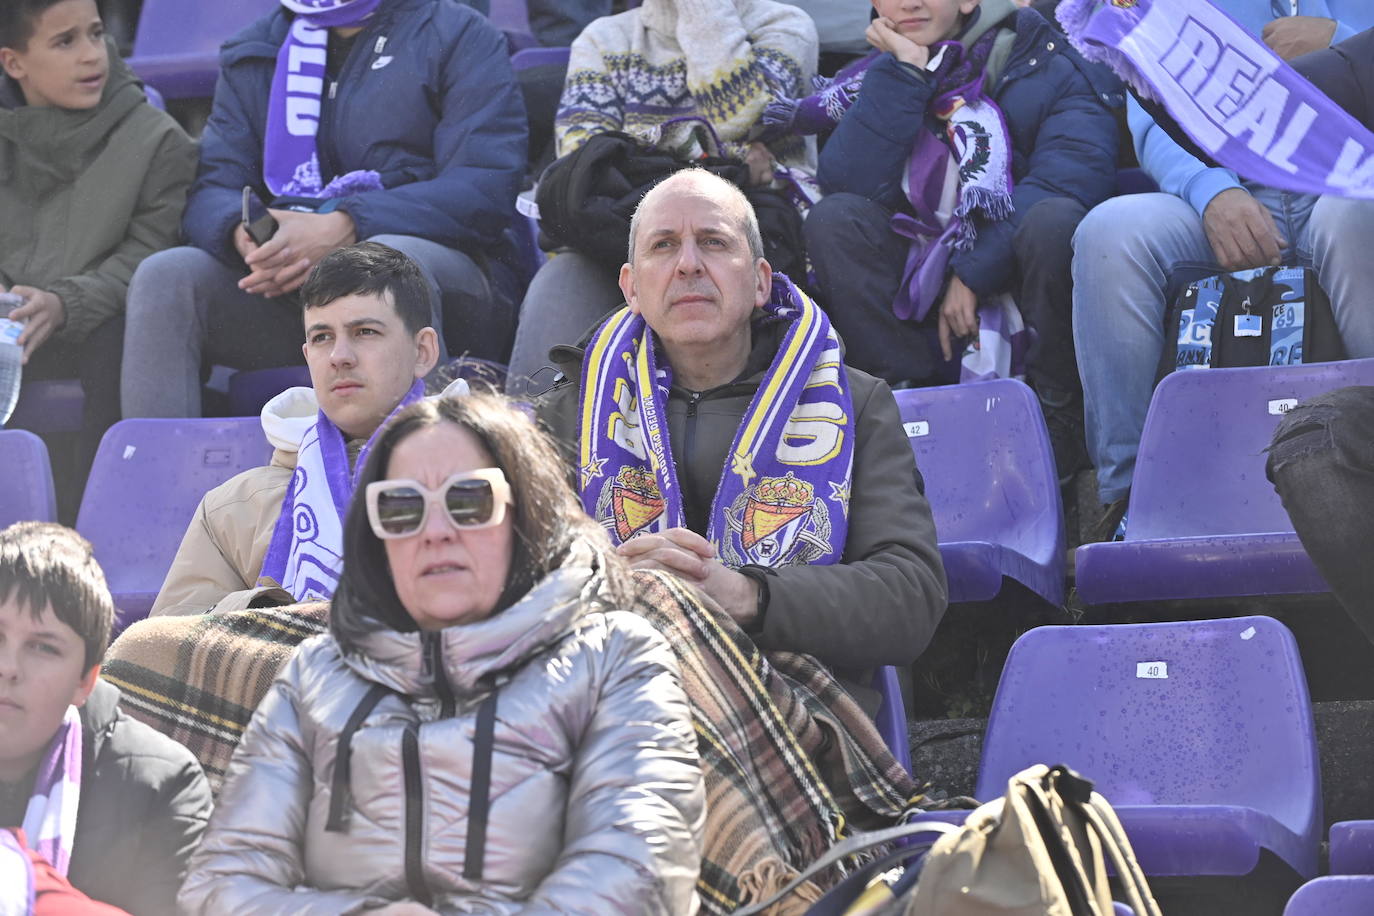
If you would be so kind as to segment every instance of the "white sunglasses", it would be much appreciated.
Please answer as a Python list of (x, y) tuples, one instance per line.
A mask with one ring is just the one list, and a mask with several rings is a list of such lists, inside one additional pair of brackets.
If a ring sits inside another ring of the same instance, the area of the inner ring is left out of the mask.
[(504, 521), (507, 504), (512, 504), (510, 487), (502, 470), (498, 468), (485, 468), (452, 474), (439, 488), (432, 490), (418, 481), (407, 479), (382, 480), (369, 483), (365, 491), (366, 507), (371, 528), (378, 539), (394, 539), (412, 536), (423, 530), (432, 504), (445, 515), (456, 530), (474, 530), (496, 526)]

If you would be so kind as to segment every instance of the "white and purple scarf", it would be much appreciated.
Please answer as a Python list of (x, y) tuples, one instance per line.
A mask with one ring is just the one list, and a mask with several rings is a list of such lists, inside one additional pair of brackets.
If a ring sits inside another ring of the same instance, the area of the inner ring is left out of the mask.
[[(304, 433), (297, 456), (297, 465), (290, 481), (259, 578), (273, 582), (289, 592), (299, 602), (329, 599), (337, 587), (343, 566), (343, 522), (360, 473), (383, 422), (364, 445), (350, 471), (346, 437), (321, 409), (315, 423)], [(418, 378), (386, 420), (423, 396), (424, 382)]]
[(67, 875), (75, 839), (81, 790), (83, 742), (81, 721), (77, 707), (69, 705), (61, 723), (41, 760), (22, 826), (29, 846), (40, 854), (63, 876)]
[(360, 26), (384, 0), (281, 0), (282, 6), (296, 14), (287, 38), (279, 50), (270, 96), (264, 146), (264, 180), (273, 195), (318, 198), (331, 198), (383, 188), (379, 173), (369, 170), (353, 171), (323, 183), (316, 144), (326, 83), (329, 28)]
[(1065, 0), (1055, 12), (1069, 39), (1087, 59), (1107, 64), (1142, 96), (1159, 102), (1204, 152), (1243, 177), (1266, 186), (1302, 193), (1374, 199), (1374, 135), (1275, 55), (1260, 39), (1206, 0)]
[[(855, 430), (852, 399), (839, 343), (825, 314), (783, 274), (774, 274), (772, 293), (758, 322), (784, 322), (787, 327), (776, 354), (737, 430), (714, 497), (707, 534), (726, 566), (760, 565), (773, 568), (805, 564), (832, 564), (840, 561), (846, 540)], [(580, 429), (580, 488), (584, 506), (618, 545), (639, 534), (685, 526), (685, 510), (668, 436), (667, 407), (672, 380), (671, 367), (659, 364), (655, 336), (644, 320), (626, 307), (615, 313), (599, 330), (585, 354)]]

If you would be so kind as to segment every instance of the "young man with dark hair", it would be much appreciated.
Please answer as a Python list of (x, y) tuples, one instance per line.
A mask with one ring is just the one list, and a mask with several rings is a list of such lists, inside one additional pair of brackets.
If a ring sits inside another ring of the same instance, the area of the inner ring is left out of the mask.
[(0, 827), (22, 827), (29, 845), (81, 892), (134, 914), (175, 914), (175, 898), (188, 859), (204, 829), (212, 804), (202, 769), (187, 749), (126, 716), (118, 709), (119, 690), (98, 678), (113, 616), (113, 601), (88, 543), (75, 532), (55, 524), (27, 522), (0, 531)]
[(275, 450), (271, 464), (244, 472), (209, 492), (198, 507), (152, 610), (152, 615), (222, 612), (331, 597), (341, 565), (341, 519), (335, 507), (348, 505), (355, 470), (372, 435), (394, 411), (423, 395), (423, 380), (439, 358), (437, 334), (427, 323), (431, 312), (430, 289), (417, 265), (402, 253), (373, 241), (336, 250), (319, 262), (301, 291), (305, 340), (302, 347), (314, 388), (291, 388), (268, 403), (261, 412), (264, 431)]
[(197, 159), (194, 144), (169, 115), (148, 105), (141, 84), (120, 59), (106, 35), (94, 0), (5, 0), (0, 5), (0, 245), (0, 291), (24, 299), (10, 317), (26, 322), (22, 337), (26, 379), (80, 376), (86, 397), (81, 476), (106, 428), (119, 418), (119, 374), (126, 292), (135, 269), (147, 256), (178, 243), (180, 220)]

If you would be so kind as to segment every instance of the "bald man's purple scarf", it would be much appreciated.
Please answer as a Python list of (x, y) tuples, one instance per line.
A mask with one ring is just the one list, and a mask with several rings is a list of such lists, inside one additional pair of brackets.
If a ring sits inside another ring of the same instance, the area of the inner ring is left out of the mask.
[(1276, 56), (1260, 39), (1206, 0), (1064, 0), (1056, 14), (1071, 41), (1087, 59), (1107, 64), (1142, 96), (1160, 103), (1194, 142), (1221, 165), (1256, 183), (1286, 191), (1374, 199), (1374, 135)]

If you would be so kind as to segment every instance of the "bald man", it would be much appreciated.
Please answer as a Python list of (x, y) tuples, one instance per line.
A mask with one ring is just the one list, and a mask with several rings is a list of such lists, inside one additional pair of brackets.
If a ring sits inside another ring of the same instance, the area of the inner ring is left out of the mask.
[(634, 567), (665, 569), (694, 584), (723, 608), (761, 647), (807, 653), (828, 664), (870, 713), (878, 698), (867, 686), (877, 665), (910, 665), (927, 646), (946, 607), (947, 589), (929, 505), (888, 385), (842, 363), (841, 347), (823, 311), (766, 262), (754, 210), (736, 187), (702, 170), (686, 170), (671, 176), (646, 195), (632, 219), (628, 257), (618, 280), (627, 305), (599, 326), (580, 347), (560, 348), (564, 378), (539, 404), (540, 416), (575, 460), (583, 501)]

